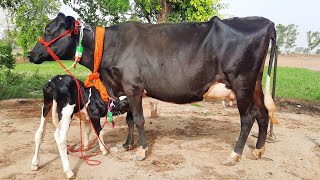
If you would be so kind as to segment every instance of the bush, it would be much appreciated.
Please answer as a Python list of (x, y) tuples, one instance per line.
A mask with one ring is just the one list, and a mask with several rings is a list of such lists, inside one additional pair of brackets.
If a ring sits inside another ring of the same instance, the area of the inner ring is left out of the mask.
[(0, 41), (0, 69), (4, 68), (5, 67), (9, 69), (13, 69), (15, 65), (15, 59), (13, 58), (12, 51), (12, 47), (8, 44)]

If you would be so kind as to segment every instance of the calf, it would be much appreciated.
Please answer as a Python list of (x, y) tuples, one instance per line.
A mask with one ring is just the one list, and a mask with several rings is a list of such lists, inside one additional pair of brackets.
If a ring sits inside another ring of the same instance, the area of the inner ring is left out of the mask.
[[(84, 123), (84, 148), (88, 147), (89, 141), (89, 136), (91, 129), (89, 118), (89, 116), (96, 132), (100, 138), (99, 145), (103, 155), (107, 155), (107, 149), (105, 149), (103, 138), (103, 132), (100, 123), (100, 118), (106, 116), (108, 111), (107, 110), (108, 102), (104, 102), (101, 98), (100, 93), (94, 88), (85, 88), (83, 82), (79, 81), (80, 86), (84, 100), (85, 100), (88, 113), (85, 108), (84, 104), (81, 100), (79, 108), (77, 86), (74, 78), (68, 75), (57, 75), (52, 79), (43, 87), (44, 103), (42, 109), (42, 114), (40, 122), (40, 126), (36, 132), (35, 137), (35, 153), (32, 162), (31, 170), (38, 170), (39, 166), (39, 151), (40, 145), (43, 140), (47, 123), (46, 118), (51, 108), (52, 110), (52, 119), (56, 129), (54, 135), (62, 162), (64, 171), (68, 178), (72, 178), (74, 174), (71, 169), (67, 155), (66, 136), (73, 114), (79, 112), (83, 114), (85, 118)], [(121, 114), (127, 112), (129, 109), (128, 102), (125, 96), (118, 98), (113, 104), (111, 112), (115, 115)]]

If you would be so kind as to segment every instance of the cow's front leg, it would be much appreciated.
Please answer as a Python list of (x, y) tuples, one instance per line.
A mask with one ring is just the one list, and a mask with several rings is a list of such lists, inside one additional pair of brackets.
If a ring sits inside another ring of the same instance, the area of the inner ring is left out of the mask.
[(75, 105), (69, 105), (69, 103), (66, 107), (62, 108), (62, 117), (54, 134), (55, 139), (57, 144), (60, 156), (62, 161), (63, 167), (63, 169), (67, 176), (67, 178), (74, 178), (74, 174), (70, 167), (70, 165), (67, 154), (67, 148), (66, 141), (67, 131), (68, 131), (71, 120), (71, 118), (74, 108)]
[(127, 96), (130, 106), (133, 118), (133, 121), (137, 128), (139, 133), (139, 146), (136, 156), (133, 158), (136, 160), (144, 160), (146, 156), (147, 147), (147, 143), (145, 131), (144, 126), (145, 120), (144, 120), (142, 104), (142, 95), (143, 94), (129, 97)]
[(31, 169), (35, 171), (39, 169), (39, 152), (40, 146), (42, 142), (45, 135), (46, 127), (47, 123), (46, 116), (50, 108), (51, 107), (49, 107), (45, 105), (42, 109), (42, 113), (40, 121), (40, 125), (38, 129), (35, 134), (35, 152), (32, 160), (32, 164)]
[(132, 148), (132, 146), (134, 142), (134, 135), (133, 137), (134, 125), (133, 116), (131, 112), (128, 112), (126, 118), (126, 122), (128, 126), (128, 136), (126, 141), (123, 145), (123, 147), (127, 150), (131, 150)]

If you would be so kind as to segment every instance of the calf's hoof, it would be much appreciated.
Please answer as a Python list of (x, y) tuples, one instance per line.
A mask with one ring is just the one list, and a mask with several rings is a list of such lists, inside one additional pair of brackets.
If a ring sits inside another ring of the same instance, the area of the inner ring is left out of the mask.
[(75, 177), (75, 173), (74, 175), (73, 171), (70, 170), (69, 172), (66, 172), (66, 175), (68, 179), (74, 179)]
[(103, 150), (102, 153), (103, 156), (105, 156), (109, 153), (108, 152), (107, 150)]
[(238, 162), (240, 161), (241, 157), (241, 155), (237, 153), (236, 153), (233, 151), (228, 159), (223, 162), (221, 162), (221, 165), (228, 166), (233, 166)]
[(253, 150), (250, 154), (247, 155), (247, 158), (254, 160), (260, 159), (262, 155), (263, 155), (265, 151), (265, 147), (260, 148), (262, 149), (257, 149)]
[(141, 161), (145, 159), (146, 157), (146, 151), (148, 150), (147, 146), (144, 150), (141, 145), (137, 150), (137, 152), (134, 158), (134, 160), (139, 161)]
[(39, 167), (38, 165), (31, 165), (31, 170), (36, 171), (40, 168)]

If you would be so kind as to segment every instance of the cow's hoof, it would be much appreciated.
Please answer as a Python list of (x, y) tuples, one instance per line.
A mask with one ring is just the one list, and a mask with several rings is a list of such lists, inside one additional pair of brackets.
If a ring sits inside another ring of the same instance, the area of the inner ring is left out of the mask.
[(230, 156), (230, 158), (229, 158), (225, 161), (221, 163), (221, 165), (228, 166), (233, 166), (237, 163), (235, 162), (239, 162), (241, 158), (241, 155), (233, 151)]
[(260, 159), (262, 155), (263, 155), (265, 151), (265, 147), (264, 147), (260, 149), (257, 149), (253, 150), (249, 155), (248, 153), (247, 158), (254, 160)]
[(148, 148), (146, 147), (144, 150), (141, 145), (137, 150), (137, 152), (134, 158), (134, 160), (139, 161), (141, 161), (145, 159), (146, 157), (146, 152)]
[(31, 170), (36, 171), (40, 168), (39, 167), (38, 165), (31, 165)]
[(221, 165), (226, 166), (233, 166), (237, 163), (229, 159), (228, 159), (226, 160), (225, 161), (220, 163)]
[(127, 151), (132, 150), (133, 149), (133, 145), (130, 145), (126, 143), (121, 146)]
[(75, 173), (74, 175), (73, 171), (70, 170), (70, 171), (66, 173), (68, 179), (74, 179), (75, 177)]

